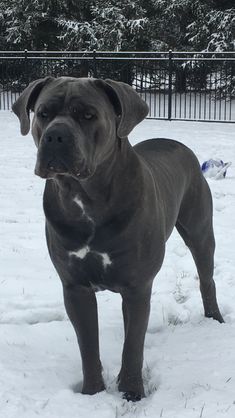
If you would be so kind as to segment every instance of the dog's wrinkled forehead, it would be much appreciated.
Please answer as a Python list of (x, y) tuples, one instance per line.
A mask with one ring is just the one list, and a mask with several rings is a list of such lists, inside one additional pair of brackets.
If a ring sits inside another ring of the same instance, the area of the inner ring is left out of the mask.
[(42, 90), (35, 105), (35, 111), (41, 106), (48, 106), (53, 107), (55, 111), (60, 111), (65, 110), (71, 107), (81, 106), (82, 107), (87, 107), (91, 106), (98, 109), (101, 107), (110, 106), (110, 103), (105, 93), (98, 89), (92, 80), (88, 79), (79, 79), (67, 77), (62, 77), (55, 80), (47, 86), (47, 88)]

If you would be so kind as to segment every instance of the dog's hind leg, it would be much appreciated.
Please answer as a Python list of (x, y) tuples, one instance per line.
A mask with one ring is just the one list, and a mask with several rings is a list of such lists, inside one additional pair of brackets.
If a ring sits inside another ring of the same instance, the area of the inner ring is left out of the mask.
[(196, 265), (200, 282), (200, 289), (201, 293), (206, 317), (212, 317), (220, 322), (224, 322), (219, 310), (217, 302), (216, 293), (215, 283), (213, 279), (214, 261), (214, 238), (213, 233), (208, 235), (208, 231), (203, 231), (203, 235), (199, 242), (197, 238), (190, 236), (189, 232), (185, 230), (183, 226), (177, 221), (176, 227), (178, 231), (191, 251), (193, 257)]
[(200, 288), (206, 317), (210, 317), (222, 323), (224, 321), (222, 317), (217, 303), (215, 283), (213, 279), (215, 242), (212, 223), (212, 205), (210, 193), (207, 193), (206, 197), (202, 198), (196, 207), (191, 207), (187, 213), (183, 210), (181, 210), (176, 225), (177, 230), (190, 250), (194, 259), (196, 266), (200, 282)]

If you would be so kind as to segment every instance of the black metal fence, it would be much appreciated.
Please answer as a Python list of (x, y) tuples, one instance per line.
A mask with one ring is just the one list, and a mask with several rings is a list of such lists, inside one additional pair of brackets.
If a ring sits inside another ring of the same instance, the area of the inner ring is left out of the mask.
[(141, 96), (149, 105), (149, 118), (175, 120), (190, 120), (235, 122), (235, 53), (171, 52), (105, 52), (95, 51), (91, 52), (65, 51), (45, 51), (22, 51), (0, 52), (0, 110), (6, 110), (11, 108), (12, 104), (30, 81), (49, 75), (57, 77), (61, 75), (79, 77), (111, 78), (131, 84)]

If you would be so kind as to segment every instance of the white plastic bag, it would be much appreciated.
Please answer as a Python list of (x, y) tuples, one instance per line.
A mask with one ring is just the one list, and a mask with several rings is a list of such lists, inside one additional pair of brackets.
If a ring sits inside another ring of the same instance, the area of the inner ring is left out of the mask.
[(224, 163), (222, 160), (218, 159), (209, 159), (202, 164), (201, 168), (203, 173), (205, 177), (210, 178), (221, 179), (225, 178), (227, 172), (227, 168), (233, 164), (230, 162)]

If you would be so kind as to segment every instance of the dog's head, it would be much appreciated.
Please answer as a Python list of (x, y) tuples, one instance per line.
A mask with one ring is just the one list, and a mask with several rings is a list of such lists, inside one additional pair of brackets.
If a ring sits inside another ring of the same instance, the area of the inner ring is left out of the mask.
[(22, 136), (28, 134), (30, 127), (30, 109), (34, 112), (32, 124), (32, 134), (38, 150), (35, 173), (44, 178), (50, 178), (56, 175), (71, 175), (79, 179), (85, 179), (93, 175), (97, 167), (109, 157), (115, 148), (118, 139), (126, 138), (131, 131), (148, 113), (148, 106), (131, 87), (124, 83), (110, 80), (101, 80), (97, 79), (61, 77), (59, 78), (47, 77), (30, 83), (15, 103), (12, 108), (20, 120)]

